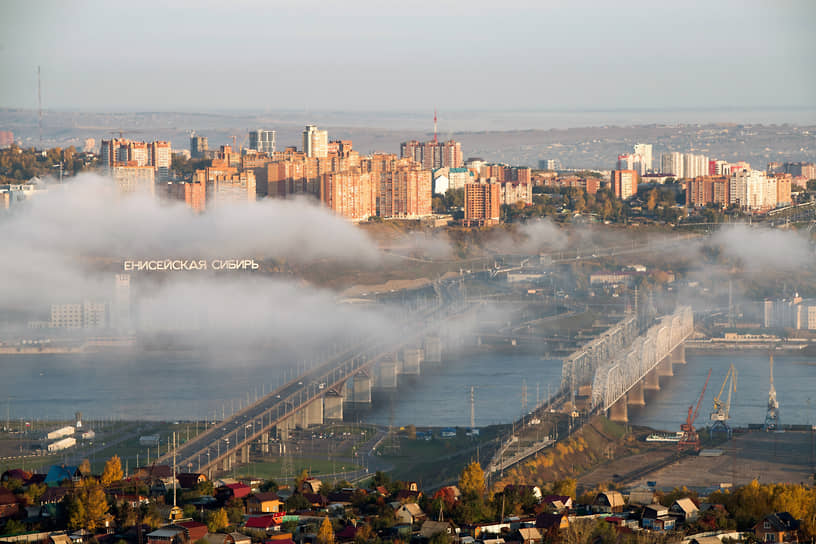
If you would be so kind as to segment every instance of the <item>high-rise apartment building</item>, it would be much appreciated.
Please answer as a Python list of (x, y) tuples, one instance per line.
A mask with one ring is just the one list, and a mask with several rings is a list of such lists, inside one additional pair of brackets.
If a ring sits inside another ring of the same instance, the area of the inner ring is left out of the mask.
[(465, 213), (463, 223), (466, 226), (488, 226), (498, 224), (500, 219), (501, 205), (501, 186), (499, 183), (487, 182), (481, 182), (477, 183), (467, 183), (465, 186), (464, 203)]
[(732, 172), (730, 179), (730, 204), (736, 205), (745, 210), (757, 210), (774, 208), (777, 204), (777, 185), (776, 178), (767, 176), (765, 172), (745, 169)]
[(421, 164), (424, 169), (433, 170), (444, 167), (455, 168), (460, 168), (464, 163), (461, 147), (461, 143), (454, 140), (450, 140), (445, 142), (429, 141), (424, 143), (414, 140), (401, 143), (400, 148), (400, 158), (407, 158)]
[(463, 159), (461, 145), (458, 141), (450, 140), (441, 144), (441, 162), (442, 167), (457, 168), (461, 167), (463, 164)]
[(400, 148), (400, 158), (408, 158), (422, 165), (423, 144), (415, 139), (410, 141), (401, 143)]
[(557, 159), (542, 159), (538, 161), (538, 169), (543, 170), (554, 171), (560, 169), (560, 161)]
[(634, 154), (639, 158), (637, 162), (638, 162), (640, 169), (638, 174), (643, 175), (652, 171), (652, 151), (653, 147), (652, 144), (638, 143), (634, 145)]
[(414, 218), (432, 215), (432, 175), (430, 170), (421, 169), (403, 164), (392, 170), (379, 172), (379, 193), (377, 203), (378, 215), (385, 218)]
[(661, 158), (661, 173), (674, 176), (677, 179), (686, 178), (683, 167), (683, 154), (678, 152), (671, 152), (669, 153), (664, 153)]
[(200, 159), (206, 157), (208, 150), (208, 138), (205, 136), (200, 136), (193, 133), (190, 138), (190, 156), (194, 159)]
[(683, 155), (683, 167), (684, 173), (683, 177), (689, 179), (709, 175), (709, 161), (707, 156), (688, 153)]
[(111, 325), (121, 332), (126, 332), (130, 330), (132, 326), (131, 303), (131, 276), (128, 274), (115, 274), (114, 297), (111, 319)]
[(634, 170), (629, 170), (613, 170), (611, 173), (610, 185), (615, 196), (620, 199), (625, 200), (637, 195), (638, 173)]
[(172, 153), (171, 143), (165, 141), (155, 141), (147, 145), (149, 155), (148, 160), (148, 164), (156, 169), (156, 180), (164, 182), (171, 179)]
[(307, 157), (326, 158), (328, 155), (328, 133), (324, 130), (319, 130), (315, 125), (307, 125), (303, 132), (303, 151)]
[(686, 205), (689, 206), (701, 207), (710, 204), (716, 204), (724, 207), (729, 205), (730, 180), (725, 177), (716, 177), (706, 176), (696, 178), (687, 182), (686, 189)]
[(249, 148), (260, 153), (264, 153), (271, 154), (275, 152), (276, 144), (276, 132), (271, 130), (267, 130), (258, 129), (249, 132)]
[(156, 176), (155, 169), (151, 166), (120, 166), (119, 165), (111, 167), (111, 176), (116, 183), (119, 190), (120, 194), (139, 193), (155, 195), (155, 180)]
[(323, 203), (337, 214), (354, 221), (366, 220), (377, 214), (376, 206), (379, 176), (377, 173), (361, 172), (358, 168), (343, 172), (332, 172), (321, 175), (320, 198)]
[(182, 202), (193, 211), (198, 213), (203, 212), (206, 208), (206, 184), (200, 181), (177, 181), (165, 183), (161, 185), (163, 192), (162, 196), (168, 200)]

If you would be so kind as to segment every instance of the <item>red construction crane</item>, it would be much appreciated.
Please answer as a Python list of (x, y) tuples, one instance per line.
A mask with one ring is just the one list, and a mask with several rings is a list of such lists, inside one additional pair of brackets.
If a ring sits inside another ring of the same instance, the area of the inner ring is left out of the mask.
[(695, 408), (689, 405), (687, 418), (685, 423), (681, 425), (682, 436), (678, 443), (678, 448), (680, 452), (692, 449), (696, 452), (700, 450), (700, 439), (698, 434), (693, 425), (698, 415), (699, 411), (710, 377), (712, 370), (709, 369), (705, 383)]

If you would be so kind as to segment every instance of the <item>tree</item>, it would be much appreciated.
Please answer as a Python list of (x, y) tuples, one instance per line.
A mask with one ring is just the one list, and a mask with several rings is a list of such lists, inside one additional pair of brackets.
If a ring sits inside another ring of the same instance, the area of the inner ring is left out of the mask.
[(648, 194), (647, 209), (651, 212), (653, 212), (657, 206), (659, 197), (659, 193), (657, 188), (653, 188)]
[(69, 498), (66, 505), (67, 521), (68, 527), (71, 529), (80, 529), (84, 527), (87, 519), (87, 515), (84, 504), (78, 494)]
[(101, 486), (97, 485), (86, 486), (83, 493), (82, 492), (86, 516), (85, 528), (92, 531), (103, 524), (105, 515), (108, 513), (109, 507), (104, 491)]
[(211, 533), (216, 533), (225, 529), (229, 526), (229, 521), (227, 513), (225, 509), (222, 508), (211, 513), (207, 522), (208, 530)]
[(114, 482), (122, 480), (124, 476), (120, 459), (117, 454), (115, 455), (106, 462), (101, 478), (102, 485), (106, 487), (110, 485)]
[(485, 489), (485, 482), (483, 470), (478, 462), (472, 462), (464, 469), (460, 476), (458, 484), (459, 488), (463, 495), (468, 495), (483, 496)]
[(325, 517), (322, 522), (319, 529), (316, 540), (317, 544), (334, 544), (335, 540), (335, 536), (333, 528), (331, 523), (328, 517)]
[(87, 476), (91, 475), (91, 467), (90, 462), (87, 458), (83, 460), (78, 468), (83, 477), (87, 477)]
[(305, 481), (309, 478), (309, 474), (307, 470), (303, 469), (299, 476), (295, 478), (294, 482), (295, 488), (294, 486), (295, 491), (303, 491), (303, 486)]
[(5, 526), (3, 530), (3, 534), (8, 535), (21, 534), (26, 532), (27, 530), (26, 524), (24, 522), (9, 518), (6, 522)]

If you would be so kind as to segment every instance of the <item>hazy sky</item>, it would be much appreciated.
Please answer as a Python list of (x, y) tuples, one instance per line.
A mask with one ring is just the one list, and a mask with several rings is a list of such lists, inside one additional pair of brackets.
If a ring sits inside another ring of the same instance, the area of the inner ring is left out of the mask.
[(95, 110), (146, 110), (279, 109), (344, 110), (503, 109), (565, 109), (744, 107), (816, 107), (816, 43), (811, 36), (816, 18), (816, 2), (731, 0), (615, 2), (607, 1), (410, 1), (212, 1), (66, 2), (62, 0), (9, 0), (0, 4), (0, 107), (37, 108), (36, 65), (42, 66), (43, 107)]

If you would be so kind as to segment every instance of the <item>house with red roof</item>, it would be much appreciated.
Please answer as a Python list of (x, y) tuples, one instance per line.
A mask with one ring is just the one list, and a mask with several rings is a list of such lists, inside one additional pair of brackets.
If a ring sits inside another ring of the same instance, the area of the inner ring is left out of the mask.
[(279, 531), (281, 523), (281, 516), (265, 515), (260, 516), (253, 516), (247, 519), (244, 525), (245, 529), (251, 529), (269, 532), (270, 531)]
[(217, 498), (223, 501), (227, 501), (232, 498), (242, 499), (248, 496), (251, 492), (251, 488), (245, 484), (241, 483), (236, 483), (232, 484), (227, 484), (218, 488), (216, 492)]

